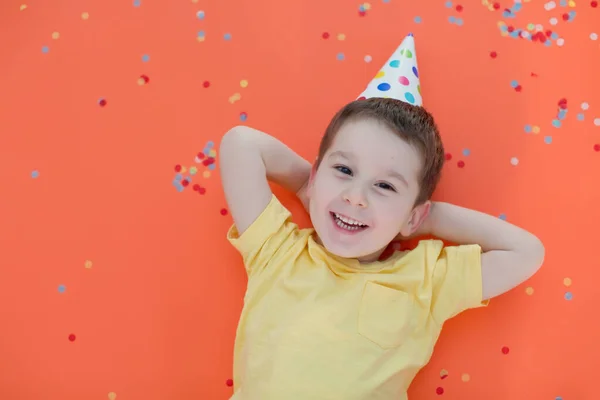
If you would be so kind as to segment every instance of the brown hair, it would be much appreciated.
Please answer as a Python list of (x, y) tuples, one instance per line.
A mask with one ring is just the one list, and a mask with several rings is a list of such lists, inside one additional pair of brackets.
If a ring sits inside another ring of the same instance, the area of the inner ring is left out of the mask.
[(370, 118), (384, 123), (402, 139), (417, 149), (421, 156), (423, 164), (419, 180), (420, 190), (414, 205), (419, 205), (430, 199), (439, 181), (445, 158), (444, 149), (439, 132), (432, 115), (420, 106), (414, 106), (399, 100), (388, 98), (372, 98), (364, 100), (356, 100), (343, 107), (331, 120), (320, 143), (318, 158), (315, 164), (317, 168), (334, 139), (336, 134), (345, 122), (353, 119)]

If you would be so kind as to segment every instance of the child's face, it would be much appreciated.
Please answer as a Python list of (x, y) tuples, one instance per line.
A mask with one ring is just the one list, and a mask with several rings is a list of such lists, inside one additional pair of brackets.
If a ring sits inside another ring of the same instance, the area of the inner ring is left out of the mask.
[(364, 262), (375, 261), (387, 246), (399, 233), (405, 236), (411, 235), (426, 215), (428, 204), (413, 208), (419, 189), (418, 177), (422, 163), (418, 152), (384, 125), (373, 120), (364, 119), (347, 122), (340, 128), (319, 166), (312, 174), (308, 192), (310, 200), (309, 210), (312, 223), (321, 243), (328, 251), (341, 257), (358, 259)]

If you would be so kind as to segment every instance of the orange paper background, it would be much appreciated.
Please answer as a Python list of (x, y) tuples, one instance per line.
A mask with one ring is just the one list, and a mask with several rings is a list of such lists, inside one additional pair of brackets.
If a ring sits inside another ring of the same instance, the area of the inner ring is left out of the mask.
[[(424, 103), (439, 122), (449, 159), (436, 198), (501, 216), (537, 234), (547, 246), (547, 259), (541, 271), (526, 284), (495, 300), (486, 308), (465, 313), (446, 324), (431, 363), (418, 375), (409, 394), (412, 399), (565, 400), (597, 399), (595, 379), (600, 331), (596, 308), (599, 273), (597, 225), (600, 220), (600, 150), (600, 128), (592, 122), (600, 116), (600, 41), (589, 38), (592, 32), (600, 33), (600, 8), (579, 0), (576, 5), (545, 10), (543, 1), (526, 2), (513, 19), (501, 15), (513, 3), (502, 1), (497, 11), (476, 0), (446, 7), (444, 1), (373, 1), (361, 17), (360, 3), (343, 0), (167, 1), (32, 0), (26, 3), (4, 0), (0, 5), (0, 286), (0, 398), (70, 400), (80, 399), (155, 400), (229, 399), (234, 335), (245, 289), (245, 275), (240, 258), (224, 239), (232, 218), (220, 213), (225, 205), (218, 174), (193, 159), (211, 140), (216, 150), (221, 137), (233, 125), (244, 123), (278, 136), (305, 157), (314, 159), (321, 134), (333, 113), (360, 93), (408, 32), (414, 32)], [(527, 23), (540, 24), (564, 39), (563, 47), (502, 35), (498, 21), (527, 31)], [(183, 192), (174, 187), (175, 165), (199, 169)], [(304, 227), (308, 221), (291, 195), (281, 194)], [(553, 127), (562, 97), (567, 100), (567, 113), (560, 128)], [(577, 11), (573, 21), (563, 21), (562, 13)], [(525, 133), (525, 125), (539, 126), (539, 133)], [(450, 15), (463, 20), (462, 26), (448, 22)], [(519, 93), (510, 86), (514, 79), (522, 86)], [(141, 74), (149, 78), (148, 84), (137, 84)], [(204, 195), (193, 189), (195, 183), (206, 189)]]

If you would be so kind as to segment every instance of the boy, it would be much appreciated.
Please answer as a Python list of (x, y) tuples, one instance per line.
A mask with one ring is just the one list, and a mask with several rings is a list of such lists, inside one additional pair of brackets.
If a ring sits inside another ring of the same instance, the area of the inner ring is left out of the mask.
[[(444, 322), (462, 311), (484, 305), (486, 300), (509, 290), (530, 277), (543, 264), (544, 246), (534, 235), (495, 217), (430, 199), (438, 181), (444, 161), (443, 146), (433, 118), (421, 107), (391, 98), (374, 97), (349, 103), (334, 116), (321, 142), (318, 158), (313, 166), (275, 138), (248, 127), (235, 127), (223, 137), (220, 148), (220, 167), (225, 196), (234, 221), (227, 238), (241, 254), (248, 274), (248, 286), (236, 337), (234, 367), (234, 400), (351, 400), (406, 399), (406, 391), (417, 372), (428, 362)], [(269, 188), (269, 180), (297, 193), (309, 212), (314, 229), (299, 229)], [(382, 261), (379, 257), (392, 240), (429, 234), (459, 245), (445, 247), (440, 240), (422, 240), (412, 251), (398, 251)]]

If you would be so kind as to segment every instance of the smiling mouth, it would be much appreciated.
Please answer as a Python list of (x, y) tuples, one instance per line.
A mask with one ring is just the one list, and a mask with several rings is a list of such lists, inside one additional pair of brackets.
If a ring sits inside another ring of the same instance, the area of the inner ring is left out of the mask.
[(356, 231), (360, 231), (368, 228), (368, 225), (362, 223), (353, 219), (349, 218), (333, 212), (329, 212), (335, 224), (340, 228), (351, 232)]

